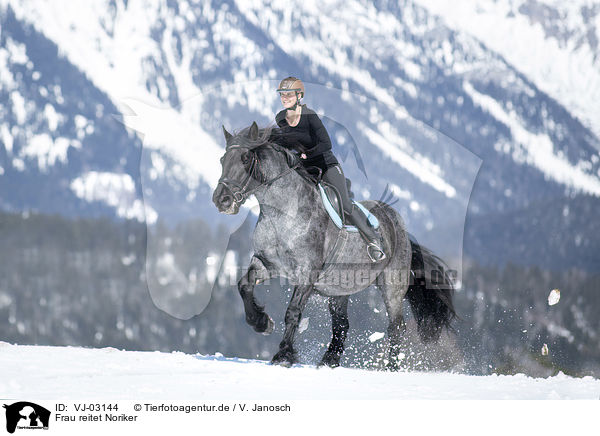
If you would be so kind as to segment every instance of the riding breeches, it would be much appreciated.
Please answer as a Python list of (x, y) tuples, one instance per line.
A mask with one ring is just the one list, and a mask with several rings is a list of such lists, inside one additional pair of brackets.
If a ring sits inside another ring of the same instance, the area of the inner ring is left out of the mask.
[(337, 189), (340, 194), (341, 199), (342, 203), (342, 207), (346, 215), (351, 215), (354, 207), (349, 195), (345, 177), (340, 165), (335, 165), (329, 167), (325, 172), (322, 177), (324, 181), (332, 185)]
[(366, 214), (361, 211), (358, 207), (355, 207), (349, 195), (345, 177), (340, 165), (335, 165), (328, 168), (321, 178), (326, 182), (332, 185), (339, 191), (342, 202), (342, 207), (345, 215), (348, 222), (356, 226), (361, 235), (367, 243), (367, 252), (372, 261), (375, 262), (385, 259), (386, 256), (383, 250), (382, 240), (378, 231), (370, 224)]

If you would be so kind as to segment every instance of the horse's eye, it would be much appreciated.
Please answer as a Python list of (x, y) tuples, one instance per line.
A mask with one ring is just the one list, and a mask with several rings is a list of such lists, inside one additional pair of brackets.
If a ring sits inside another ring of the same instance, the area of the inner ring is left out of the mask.
[(220, 163), (223, 164), (224, 160), (225, 155), (224, 157), (223, 155), (220, 159)]
[(250, 152), (246, 152), (242, 154), (241, 159), (243, 164), (248, 164), (250, 160)]

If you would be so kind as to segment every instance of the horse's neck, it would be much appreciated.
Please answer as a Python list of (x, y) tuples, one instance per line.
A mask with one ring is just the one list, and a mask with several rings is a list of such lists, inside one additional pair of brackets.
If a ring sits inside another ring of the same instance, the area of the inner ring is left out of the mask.
[(273, 219), (284, 219), (289, 224), (305, 225), (310, 218), (326, 212), (318, 200), (318, 193), (314, 186), (308, 182), (293, 169), (289, 174), (283, 177), (264, 189), (257, 191), (255, 195), (260, 205), (262, 214), (266, 217)]

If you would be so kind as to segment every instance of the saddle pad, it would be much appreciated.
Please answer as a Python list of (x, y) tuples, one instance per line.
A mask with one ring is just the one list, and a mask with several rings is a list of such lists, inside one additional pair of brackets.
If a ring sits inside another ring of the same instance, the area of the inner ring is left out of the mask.
[[(318, 184), (318, 185), (321, 196), (322, 201), (325, 208), (335, 225), (339, 228), (345, 227), (347, 231), (352, 232), (358, 232), (358, 230), (355, 226), (349, 225), (343, 225), (343, 221), (339, 214), (335, 209), (325, 191), (321, 183)], [(353, 200), (353, 204), (359, 208), (367, 218), (372, 227), (376, 229), (379, 227), (379, 222), (376, 216), (369, 211), (361, 204)]]

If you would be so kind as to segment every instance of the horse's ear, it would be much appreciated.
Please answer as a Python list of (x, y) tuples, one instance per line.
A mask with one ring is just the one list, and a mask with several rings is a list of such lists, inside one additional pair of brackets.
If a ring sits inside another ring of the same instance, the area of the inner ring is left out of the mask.
[(259, 130), (258, 126), (255, 121), (254, 121), (251, 126), (249, 131), (250, 139), (253, 141), (257, 141), (258, 139), (259, 134)]
[(227, 144), (231, 138), (232, 138), (232, 136), (225, 128), (223, 124), (222, 127), (223, 131), (226, 141)]

